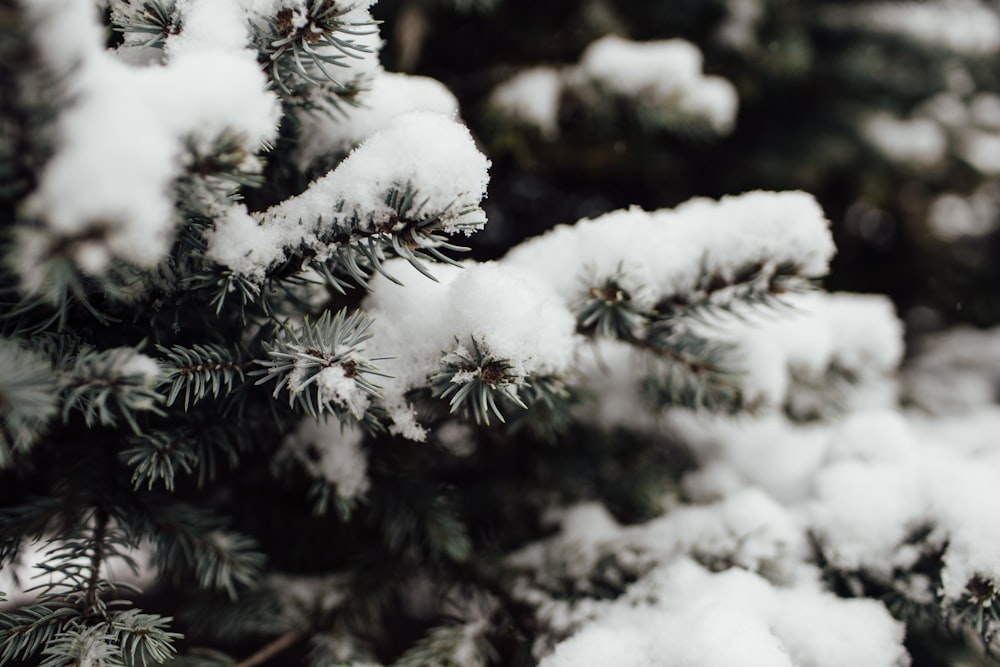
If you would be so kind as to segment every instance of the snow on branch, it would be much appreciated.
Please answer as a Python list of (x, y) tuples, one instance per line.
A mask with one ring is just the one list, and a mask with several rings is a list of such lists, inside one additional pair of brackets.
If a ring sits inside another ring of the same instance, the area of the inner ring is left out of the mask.
[[(190, 22), (182, 31), (176, 54), (168, 64), (139, 68), (124, 64), (103, 49), (103, 39), (92, 4), (59, 0), (35, 0), (29, 4), (40, 26), (36, 32), (44, 41), (43, 50), (55, 71), (74, 71), (70, 106), (60, 115), (57, 151), (43, 171), (38, 189), (29, 201), (25, 213), (41, 221), (45, 243), (28, 243), (32, 257), (21, 262), (23, 285), (29, 290), (40, 290), (42, 265), (60, 252), (68, 252), (81, 271), (92, 275), (104, 273), (115, 259), (148, 269), (164, 258), (173, 240), (176, 217), (172, 192), (174, 181), (184, 172), (187, 141), (204, 145), (225, 136), (238, 138), (240, 148), (250, 156), (275, 135), (278, 117), (278, 104), (250, 49), (231, 47), (247, 41), (245, 20), (234, 3), (191, 3)], [(202, 19), (216, 25), (223, 18), (242, 29), (230, 29), (222, 36), (200, 30)]]
[(538, 128), (544, 138), (553, 139), (558, 135), (559, 111), (564, 95), (577, 96), (588, 113), (603, 112), (613, 114), (615, 101), (623, 100), (637, 111), (639, 118), (655, 126), (682, 132), (698, 131), (716, 135), (725, 135), (732, 131), (736, 119), (738, 100), (736, 88), (723, 77), (704, 75), (701, 51), (693, 43), (680, 39), (634, 42), (611, 34), (593, 42), (586, 48), (577, 64), (560, 68), (537, 67), (521, 71), (495, 88), (488, 99), (491, 107), (508, 118)]
[(378, 265), (386, 252), (419, 262), (421, 258), (444, 259), (438, 248), (452, 248), (446, 237), (457, 232), (472, 233), (487, 222), (480, 205), (487, 189), (489, 161), (479, 152), (467, 128), (445, 116), (428, 112), (416, 112), (397, 116), (387, 128), (366, 140), (332, 171), (311, 184), (306, 191), (275, 206), (255, 219), (240, 208), (232, 208), (209, 235), (208, 258), (242, 275), (261, 281), (270, 269), (286, 259), (290, 253), (308, 249), (319, 262), (329, 259), (342, 248)]

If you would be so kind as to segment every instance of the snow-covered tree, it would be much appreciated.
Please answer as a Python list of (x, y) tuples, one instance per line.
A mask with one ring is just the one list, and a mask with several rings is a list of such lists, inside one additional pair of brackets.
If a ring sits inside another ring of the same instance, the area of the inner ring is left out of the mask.
[[(902, 376), (903, 329), (886, 297), (820, 291), (835, 250), (830, 222), (816, 198), (799, 189), (694, 197), (674, 207), (622, 208), (525, 239), (491, 262), (462, 259), (465, 240), (486, 226), (490, 162), (462, 121), (456, 96), (434, 79), (385, 71), (378, 60), (383, 34), (367, 0), (0, 0), (0, 190), (2, 194), (0, 390), (0, 665), (343, 665), (715, 666), (723, 664), (889, 667), (932, 658), (950, 631), (975, 635), (980, 650), (995, 643), (1000, 563), (995, 368), (984, 363), (1000, 333), (959, 331), (931, 340)], [(738, 131), (744, 83), (706, 70), (701, 49), (689, 40), (601, 36), (570, 63), (530, 67), (489, 91), (490, 114), (531, 130), (546, 151), (559, 144), (574, 118), (585, 127), (638, 118), (644, 131), (718, 138)], [(827, 31), (881, 30), (958, 49), (924, 24), (936, 22), (930, 2), (904, 21), (891, 6), (833, 3), (816, 17)], [(706, 2), (723, 25), (713, 38), (752, 54), (763, 5)], [(974, 52), (993, 52), (985, 5), (950, 1), (973, 18)], [(870, 115), (862, 126), (882, 152), (909, 121)], [(448, 11), (502, 11), (503, 3), (454, 2)]]

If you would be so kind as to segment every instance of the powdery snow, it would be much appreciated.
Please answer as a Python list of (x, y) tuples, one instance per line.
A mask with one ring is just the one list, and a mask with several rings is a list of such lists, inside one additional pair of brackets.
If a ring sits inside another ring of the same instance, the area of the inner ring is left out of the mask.
[(458, 115), (458, 103), (454, 96), (443, 84), (431, 78), (395, 73), (384, 72), (374, 76), (369, 89), (360, 95), (360, 105), (348, 111), (346, 117), (334, 116), (320, 112), (300, 114), (301, 134), (304, 140), (296, 145), (296, 156), (300, 169), (306, 170), (314, 162), (339, 157), (376, 132), (387, 128), (395, 117), (410, 111), (431, 111), (453, 118)]
[(767, 667), (795, 666), (830, 667), (889, 667), (909, 664), (903, 645), (903, 625), (892, 619), (881, 605), (871, 600), (844, 600), (806, 585), (788, 589), (776, 587), (753, 573), (735, 569), (715, 575), (690, 561), (683, 559), (654, 572), (631, 586), (621, 602), (608, 605), (596, 619), (556, 647), (555, 651), (539, 663), (543, 667), (595, 667), (613, 664), (623, 667), (710, 667), (734, 664)]
[(636, 208), (612, 212), (591, 220), (582, 220), (572, 226), (561, 225), (512, 249), (503, 261), (529, 271), (554, 288), (569, 304), (577, 301), (594, 285), (586, 280), (601, 280), (621, 273), (647, 289), (640, 302), (651, 304), (674, 295), (695, 296), (700, 280), (713, 272), (730, 281), (749, 265), (774, 268), (786, 262), (798, 266), (803, 277), (823, 276), (834, 250), (827, 219), (811, 195), (800, 192), (770, 192), (758, 191), (716, 200), (695, 199), (672, 210), (646, 212)]
[[(444, 233), (471, 232), (483, 226), (486, 217), (478, 205), (485, 195), (490, 162), (478, 150), (467, 128), (446, 116), (430, 112), (413, 112), (396, 116), (385, 129), (371, 136), (329, 173), (313, 182), (303, 193), (286, 200), (251, 219), (241, 210), (231, 211), (216, 223), (215, 232), (209, 235), (208, 257), (240, 274), (260, 280), (272, 266), (300, 247), (310, 247), (321, 261), (337, 250), (337, 242), (322, 239), (336, 226), (385, 237), (412, 222), (436, 217)], [(402, 191), (412, 189), (414, 206), (400, 215), (385, 200), (390, 191)]]
[(404, 284), (396, 285), (382, 276), (374, 278), (371, 293), (362, 305), (375, 319), (374, 336), (368, 348), (374, 356), (391, 356), (380, 367), (393, 377), (382, 384), (385, 403), (394, 422), (393, 431), (423, 440), (423, 433), (413, 420), (413, 414), (404, 397), (410, 389), (426, 386), (429, 377), (442, 370), (441, 361), (459, 345), (471, 350), (474, 340), (487, 353), (508, 362), (514, 377), (526, 377), (565, 372), (571, 364), (576, 346), (575, 319), (564, 304), (544, 286), (533, 283), (530, 276), (515, 268), (496, 263), (474, 264), (463, 267), (439, 266), (433, 269), (437, 282), (428, 280), (402, 259), (386, 263), (386, 270)]
[[(275, 135), (279, 111), (277, 101), (249, 49), (231, 50), (240, 39), (235, 30), (223, 31), (217, 39), (202, 33), (165, 66), (129, 67), (105, 51), (92, 4), (62, 0), (35, 0), (30, 6), (40, 24), (37, 34), (46, 36), (43, 51), (56, 71), (66, 71), (75, 66), (71, 92), (75, 101), (60, 117), (57, 151), (42, 173), (40, 185), (28, 204), (28, 212), (42, 219), (53, 238), (90, 236), (99, 239), (100, 248), (89, 248), (80, 260), (81, 268), (91, 273), (102, 273), (113, 256), (141, 267), (151, 267), (163, 258), (172, 242), (175, 219), (171, 186), (184, 167), (185, 141), (193, 140), (203, 145), (225, 135), (237, 138), (249, 154)], [(222, 18), (240, 20), (233, 4), (221, 2), (217, 5), (202, 2), (191, 5), (193, 32)]]

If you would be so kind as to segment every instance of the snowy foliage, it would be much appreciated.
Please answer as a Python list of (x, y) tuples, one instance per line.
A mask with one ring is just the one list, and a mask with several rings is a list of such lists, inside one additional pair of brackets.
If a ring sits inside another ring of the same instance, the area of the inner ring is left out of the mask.
[[(909, 664), (907, 634), (941, 627), (976, 632), (986, 648), (997, 644), (1000, 567), (998, 412), (1000, 333), (959, 329), (927, 339), (902, 372), (904, 328), (886, 297), (819, 291), (835, 252), (830, 220), (815, 197), (801, 190), (751, 190), (647, 211), (635, 205), (554, 227), (484, 261), (457, 259), (462, 239), (485, 228), (491, 161), (459, 117), (458, 99), (438, 81), (383, 70), (381, 32), (366, 0), (23, 0), (0, 10), (0, 45), (19, 59), (0, 73), (15, 95), (0, 102), (0, 125), (31, 129), (4, 172), (0, 332), (0, 563), (11, 600), (0, 616), (0, 664), (147, 666), (173, 661), (183, 631), (229, 651), (264, 645), (246, 660), (193, 650), (195, 665), (258, 664), (271, 652), (290, 648), (312, 665), (481, 666), (531, 659), (543, 667), (722, 665), (902, 667)], [(614, 125), (625, 115), (652, 133), (723, 137), (736, 129), (738, 97), (734, 82), (705, 72), (702, 50), (683, 38), (638, 42), (608, 34), (588, 44), (576, 63), (523, 69), (484, 95), (491, 112), (533, 127), (550, 148), (576, 116)], [(939, 174), (956, 164), (985, 179), (999, 174), (1000, 97), (952, 84), (902, 111), (852, 115), (843, 126), (913, 173)], [(919, 3), (842, 5), (816, 19), (833, 32), (859, 27), (967, 55), (1000, 50), (997, 13), (972, 0)], [(996, 228), (996, 184), (988, 181), (973, 192), (936, 194), (926, 224), (939, 239), (980, 238)], [(759, 58), (774, 2), (720, 2), (711, 39), (740, 57)], [(140, 612), (132, 587), (155, 582), (183, 611), (177, 619)]]
[(540, 67), (521, 71), (494, 89), (490, 97), (490, 106), (517, 121), (538, 128), (544, 138), (555, 139), (558, 133), (559, 111), (563, 95), (578, 95), (592, 113), (603, 106), (613, 105), (616, 98), (624, 99), (635, 106), (647, 123), (669, 129), (702, 128), (711, 134), (724, 135), (732, 130), (738, 107), (738, 94), (730, 82), (718, 76), (707, 76), (702, 72), (702, 54), (695, 45), (682, 39), (636, 42), (609, 35), (589, 44), (576, 65), (562, 68)]

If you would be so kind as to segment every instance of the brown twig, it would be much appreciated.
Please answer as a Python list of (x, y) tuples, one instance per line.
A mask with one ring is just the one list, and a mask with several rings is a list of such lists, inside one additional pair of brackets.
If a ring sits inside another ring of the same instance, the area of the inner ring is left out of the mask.
[(307, 632), (304, 628), (293, 628), (261, 648), (257, 652), (238, 663), (233, 667), (256, 667), (266, 662), (278, 654), (294, 645), (306, 636)]

